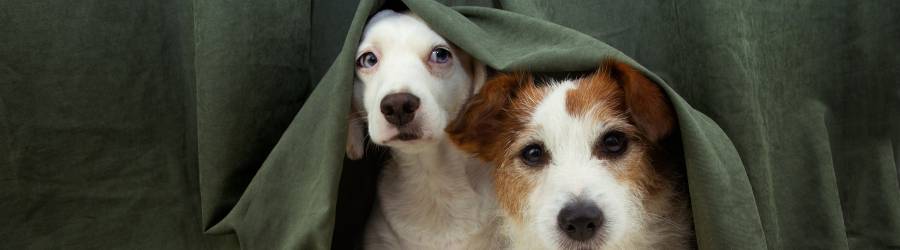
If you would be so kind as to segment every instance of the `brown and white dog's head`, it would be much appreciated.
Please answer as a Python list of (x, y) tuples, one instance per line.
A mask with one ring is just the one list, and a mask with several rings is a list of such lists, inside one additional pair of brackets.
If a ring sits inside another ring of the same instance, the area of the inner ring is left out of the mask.
[(462, 113), (447, 129), (450, 138), (465, 151), (472, 153), (496, 166), (494, 180), (499, 202), (507, 218), (507, 230), (513, 244), (519, 247), (546, 249), (587, 249), (610, 248), (639, 249), (671, 236), (672, 231), (688, 233), (689, 228), (680, 227), (669, 230), (648, 227), (664, 227), (682, 222), (685, 218), (666, 218), (668, 209), (682, 211), (673, 192), (673, 181), (657, 169), (654, 155), (655, 145), (676, 127), (672, 109), (661, 89), (634, 69), (623, 63), (607, 59), (596, 73), (583, 78), (536, 85), (528, 74), (502, 74), (488, 81), (480, 92), (472, 98)]
[(450, 120), (454, 118), (468, 98), (482, 86), (485, 76), (484, 66), (434, 32), (417, 16), (407, 13), (398, 13), (391, 10), (384, 10), (373, 16), (365, 28), (357, 53), (355, 78), (347, 146), (347, 156), (353, 160), (363, 156), (365, 133), (365, 122), (368, 122), (368, 133), (372, 142), (406, 152), (413, 153), (424, 145), (436, 143), (444, 138), (444, 129)]

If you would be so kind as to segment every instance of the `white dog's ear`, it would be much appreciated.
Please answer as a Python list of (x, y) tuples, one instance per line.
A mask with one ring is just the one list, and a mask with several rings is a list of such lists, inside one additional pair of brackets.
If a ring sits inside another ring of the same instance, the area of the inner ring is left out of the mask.
[(471, 65), (472, 69), (472, 82), (473, 88), (472, 95), (477, 94), (481, 89), (486, 81), (487, 75), (487, 69), (486, 65), (481, 62), (473, 57)]
[(365, 114), (361, 111), (354, 95), (351, 102), (351, 107), (347, 117), (348, 121), (346, 147), (346, 154), (349, 159), (354, 160), (362, 159), (364, 153), (365, 133), (366, 133), (364, 124)]

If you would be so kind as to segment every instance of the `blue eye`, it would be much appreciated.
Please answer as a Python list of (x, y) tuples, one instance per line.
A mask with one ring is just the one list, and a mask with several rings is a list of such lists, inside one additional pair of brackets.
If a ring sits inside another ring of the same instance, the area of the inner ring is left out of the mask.
[(445, 48), (439, 47), (432, 50), (429, 60), (429, 61), (440, 64), (443, 64), (449, 62), (452, 57), (452, 56), (451, 52), (447, 49)]
[(357, 66), (357, 67), (366, 68), (370, 68), (376, 65), (378, 61), (378, 60), (374, 53), (370, 52), (366, 52), (358, 58), (356, 62)]

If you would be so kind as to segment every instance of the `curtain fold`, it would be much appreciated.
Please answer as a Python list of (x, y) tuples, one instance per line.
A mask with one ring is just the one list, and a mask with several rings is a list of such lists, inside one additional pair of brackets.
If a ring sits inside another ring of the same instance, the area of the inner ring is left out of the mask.
[[(0, 2), (0, 249), (92, 248), (165, 249), (355, 249), (372, 200), (374, 181), (385, 153), (373, 151), (365, 161), (346, 161), (343, 156), (344, 131), (353, 75), (353, 55), (365, 20), (385, 2), (376, 0), (159, 1), (11, 1)], [(406, 5), (442, 35), (495, 69), (564, 73), (592, 69), (602, 57), (620, 58), (641, 69), (664, 88), (678, 111), (698, 245), (708, 249), (885, 249), (900, 248), (900, 89), (900, 1), (681, 1), (573, 0), (470, 0), (452, 1), (410, 0), (387, 2)]]

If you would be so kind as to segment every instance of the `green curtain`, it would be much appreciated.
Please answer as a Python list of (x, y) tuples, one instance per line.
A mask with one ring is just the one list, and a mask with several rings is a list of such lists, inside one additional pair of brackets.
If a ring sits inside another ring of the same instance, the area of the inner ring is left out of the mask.
[[(384, 151), (361, 161), (344, 161), (343, 146), (355, 47), (366, 18), (382, 6), (382, 1), (276, 0), (246, 1), (67, 1), (13, 0), (0, 2), (0, 249), (298, 249), (355, 248), (371, 202), (374, 182)], [(698, 244), (704, 249), (881, 249), (900, 248), (900, 24), (900, 1), (672, 1), (582, 0), (452, 1), (408, 0), (403, 2), (441, 34), (495, 69), (558, 72), (589, 70), (603, 57), (621, 58), (641, 69), (666, 90), (678, 112)]]

